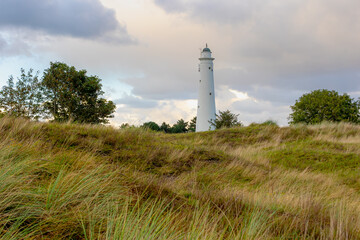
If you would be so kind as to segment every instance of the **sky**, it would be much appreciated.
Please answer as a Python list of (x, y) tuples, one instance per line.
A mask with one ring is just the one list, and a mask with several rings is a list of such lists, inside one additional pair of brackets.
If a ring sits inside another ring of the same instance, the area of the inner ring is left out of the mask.
[(354, 99), (360, 98), (360, 1), (354, 0), (158, 0), (0, 0), (0, 86), (4, 86), (10, 75), (19, 76), (21, 68), (38, 70), (41, 77), (43, 70), (50, 66), (50, 62), (60, 61), (79, 69), (86, 69), (89, 75), (95, 75), (101, 78), (106, 98), (116, 103), (117, 109), (111, 124), (117, 126), (125, 122), (136, 125), (149, 121), (173, 123), (182, 118), (188, 121), (196, 115), (199, 72), (198, 67), (200, 51), (207, 42), (215, 58), (214, 67), (216, 106), (217, 110), (229, 110), (239, 115), (239, 120), (246, 124), (272, 120), (283, 126), (288, 124), (288, 117), (291, 112), (290, 106), (302, 95), (317, 89), (327, 89), (349, 94)]

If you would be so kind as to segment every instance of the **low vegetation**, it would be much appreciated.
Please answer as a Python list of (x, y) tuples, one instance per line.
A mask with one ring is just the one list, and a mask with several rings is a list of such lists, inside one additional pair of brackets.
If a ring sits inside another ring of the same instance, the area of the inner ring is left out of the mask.
[(21, 119), (2, 117), (0, 124), (0, 239), (360, 239), (360, 126), (347, 123), (312, 125), (314, 126), (297, 125), (281, 128), (272, 123), (254, 124), (247, 127), (227, 128), (210, 132), (177, 134), (166, 134), (139, 128), (116, 129), (102, 126), (50, 123), (36, 123)]

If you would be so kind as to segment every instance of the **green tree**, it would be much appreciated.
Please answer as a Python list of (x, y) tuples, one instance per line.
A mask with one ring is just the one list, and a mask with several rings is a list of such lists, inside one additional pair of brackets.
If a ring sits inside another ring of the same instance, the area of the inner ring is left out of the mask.
[(120, 129), (127, 129), (132, 127), (132, 125), (131, 127), (129, 123), (123, 123), (120, 125)]
[(5, 85), (0, 92), (0, 108), (7, 114), (11, 116), (18, 117), (22, 117), (35, 120), (39, 119), (43, 111), (42, 104), (42, 97), (40, 83), (37, 72), (34, 76), (32, 68), (26, 73), (24, 69), (21, 69), (21, 75), (15, 84), (13, 76), (8, 79), (6, 87)]
[(187, 130), (188, 122), (186, 122), (182, 119), (178, 120), (176, 124), (174, 124), (171, 128), (171, 133), (183, 133), (187, 132)]
[(216, 114), (216, 118), (215, 120), (210, 122), (216, 129), (224, 128), (228, 128), (238, 126), (242, 126), (242, 124), (238, 119), (239, 114), (235, 114), (230, 112), (230, 110), (227, 110), (223, 111), (219, 111), (219, 114)]
[(75, 122), (86, 123), (108, 123), (108, 118), (112, 117), (116, 107), (114, 103), (101, 97), (104, 93), (102, 90), (101, 79), (96, 76), (87, 76), (86, 70), (81, 70), (77, 71), (73, 66), (69, 66), (64, 63), (56, 62), (55, 63), (51, 62), (49, 68), (45, 70), (42, 82), (42, 85), (44, 89), (44, 94), (46, 98), (44, 106), (50, 116), (56, 121), (62, 122), (71, 120)]
[(320, 123), (324, 121), (337, 122), (343, 121), (347, 122), (360, 123), (360, 101), (356, 101), (350, 98), (350, 96), (346, 94), (340, 95), (335, 90), (331, 91), (324, 89), (321, 90), (316, 90), (306, 94), (302, 95), (291, 108), (293, 112), (289, 116), (290, 124), (302, 123), (309, 124), (315, 124)]
[(172, 130), (171, 129), (170, 125), (164, 122), (163, 122), (160, 127), (160, 131), (162, 131), (166, 133), (168, 133)]
[(196, 116), (192, 118), (189, 124), (188, 129), (189, 132), (195, 132), (196, 130), (196, 122), (197, 118)]
[(155, 131), (160, 131), (160, 128), (158, 124), (154, 122), (150, 121), (145, 123), (140, 127), (148, 129)]
[(278, 126), (277, 122), (273, 120), (269, 119), (270, 120), (267, 120), (260, 124), (263, 125)]

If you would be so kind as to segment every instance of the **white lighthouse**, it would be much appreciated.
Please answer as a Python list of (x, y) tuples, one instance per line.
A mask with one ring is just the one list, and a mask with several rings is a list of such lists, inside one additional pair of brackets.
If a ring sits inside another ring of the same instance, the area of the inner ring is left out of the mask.
[(206, 43), (206, 47), (202, 50), (200, 59), (199, 70), (200, 74), (198, 102), (197, 111), (196, 132), (206, 131), (210, 130), (214, 130), (214, 126), (211, 125), (210, 122), (215, 120), (216, 115), (215, 102), (214, 82), (213, 67), (213, 62), (214, 58), (211, 57), (211, 52)]

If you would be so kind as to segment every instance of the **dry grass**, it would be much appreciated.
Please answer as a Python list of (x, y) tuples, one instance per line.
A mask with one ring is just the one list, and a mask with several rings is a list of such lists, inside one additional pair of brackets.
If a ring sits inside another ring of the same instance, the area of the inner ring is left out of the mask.
[(342, 123), (313, 126), (297, 126), (282, 128), (276, 126), (256, 125), (212, 132), (171, 135), (150, 132), (138, 129), (117, 130), (111, 127), (46, 123), (34, 123), (19, 119), (1, 118), (0, 126), (0, 239), (360, 239), (360, 126)]

